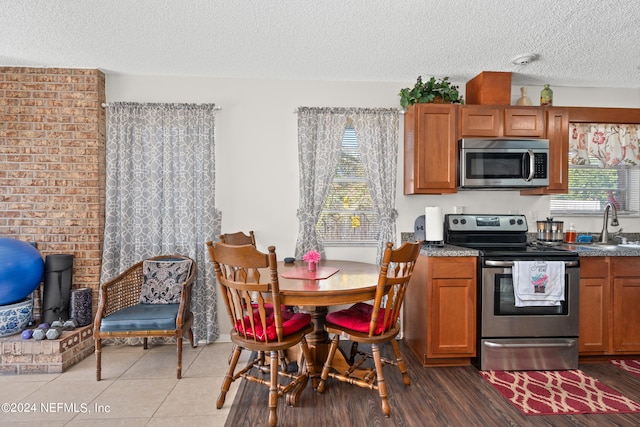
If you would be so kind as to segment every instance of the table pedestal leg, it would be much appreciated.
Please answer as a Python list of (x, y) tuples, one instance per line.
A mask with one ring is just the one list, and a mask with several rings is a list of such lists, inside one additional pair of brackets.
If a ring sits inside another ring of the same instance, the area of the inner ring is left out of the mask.
[(326, 315), (328, 312), (328, 307), (313, 307), (309, 310), (314, 326), (314, 331), (307, 335), (307, 340), (314, 358), (314, 363), (318, 376), (321, 371), (324, 363), (328, 354), (328, 350), (330, 343), (329, 336), (324, 328)]

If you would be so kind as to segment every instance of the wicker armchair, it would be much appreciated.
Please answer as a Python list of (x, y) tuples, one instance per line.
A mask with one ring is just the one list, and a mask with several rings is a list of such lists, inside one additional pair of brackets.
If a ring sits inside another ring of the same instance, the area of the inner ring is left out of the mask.
[[(137, 263), (113, 279), (101, 285), (98, 308), (94, 324), (95, 351), (96, 355), (96, 379), (101, 381), (101, 351), (103, 338), (122, 338), (143, 337), (143, 348), (147, 350), (147, 337), (175, 337), (177, 342), (177, 379), (182, 377), (182, 348), (184, 332), (188, 332), (189, 341), (192, 347), (196, 346), (192, 330), (193, 314), (190, 309), (192, 285), (196, 277), (196, 264), (190, 257), (178, 255), (152, 257)], [(166, 269), (154, 276), (154, 268)], [(167, 273), (167, 267), (172, 269)]]

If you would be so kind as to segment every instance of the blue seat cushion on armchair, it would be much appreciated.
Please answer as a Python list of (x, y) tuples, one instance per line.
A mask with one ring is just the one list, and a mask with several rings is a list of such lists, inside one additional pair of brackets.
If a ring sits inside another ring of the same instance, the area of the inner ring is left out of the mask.
[(103, 318), (100, 327), (100, 332), (117, 332), (132, 331), (155, 330), (175, 330), (179, 304), (138, 304), (117, 311)]

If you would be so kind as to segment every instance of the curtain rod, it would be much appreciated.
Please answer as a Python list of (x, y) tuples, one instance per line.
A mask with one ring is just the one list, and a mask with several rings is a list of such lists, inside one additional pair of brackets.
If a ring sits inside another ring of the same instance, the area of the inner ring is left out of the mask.
[[(111, 104), (107, 103), (103, 103), (100, 105), (104, 108), (108, 107)], [(212, 109), (216, 110), (220, 110), (223, 108), (219, 106), (216, 106)], [(204, 104), (196, 104), (199, 105), (206, 105)]]
[[(398, 112), (401, 114), (405, 114), (406, 111), (404, 109), (400, 108), (399, 107)], [(295, 114), (297, 114), (299, 111), (299, 109), (296, 109), (292, 112)]]

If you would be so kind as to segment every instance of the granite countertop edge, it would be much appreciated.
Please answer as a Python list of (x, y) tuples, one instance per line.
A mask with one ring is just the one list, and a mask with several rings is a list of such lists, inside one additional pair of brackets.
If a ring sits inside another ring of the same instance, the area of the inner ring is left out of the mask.
[[(640, 256), (640, 248), (619, 247), (615, 249), (606, 249), (600, 248), (596, 245), (592, 246), (580, 246), (568, 245), (559, 245), (558, 248), (563, 249), (570, 250), (577, 253), (580, 257), (611, 256), (616, 256), (621, 257), (630, 256)], [(437, 257), (451, 257), (474, 256), (479, 256), (479, 250), (473, 249), (447, 244), (443, 246), (431, 246), (423, 244), (420, 253), (421, 255)]]
[[(613, 256), (627, 256), (631, 257), (640, 256), (640, 247), (626, 247), (620, 246), (613, 249), (604, 249), (596, 244), (592, 245), (584, 245), (562, 244), (558, 248), (570, 250), (578, 253), (579, 256), (584, 257)], [(431, 246), (423, 244), (420, 254), (425, 256), (444, 257), (469, 256), (479, 256), (479, 250), (473, 249), (447, 244), (440, 246)], [(401, 235), (401, 241), (413, 241), (414, 233), (404, 232)], [(629, 235), (634, 240), (640, 240), (637, 235)]]

